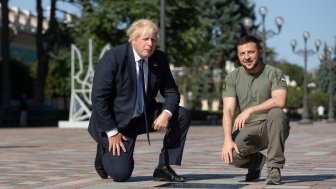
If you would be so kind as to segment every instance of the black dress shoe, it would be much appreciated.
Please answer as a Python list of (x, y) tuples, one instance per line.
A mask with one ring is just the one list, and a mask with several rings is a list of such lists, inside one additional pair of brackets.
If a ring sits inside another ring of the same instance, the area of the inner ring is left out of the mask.
[(177, 175), (175, 172), (169, 165), (167, 165), (162, 168), (156, 168), (153, 174), (153, 177), (154, 181), (161, 181), (178, 182), (185, 182), (187, 178)]
[(102, 157), (101, 157), (102, 155), (101, 148), (98, 144), (97, 147), (97, 149), (95, 161), (94, 163), (95, 169), (98, 174), (102, 179), (106, 179), (108, 176), (109, 175), (105, 172), (102, 161)]

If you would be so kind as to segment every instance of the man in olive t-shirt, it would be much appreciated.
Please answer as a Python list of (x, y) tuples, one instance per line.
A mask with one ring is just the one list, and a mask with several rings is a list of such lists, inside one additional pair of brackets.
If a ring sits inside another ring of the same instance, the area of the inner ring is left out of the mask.
[[(240, 39), (237, 43), (237, 53), (241, 66), (227, 75), (223, 85), (223, 114), (224, 144), (222, 150), (222, 158), (226, 164), (230, 164), (240, 168), (247, 168), (248, 172), (245, 179), (247, 181), (258, 181), (260, 177), (262, 168), (267, 160), (268, 174), (266, 180), (266, 184), (281, 184), (281, 178), (280, 169), (282, 169), (285, 163), (284, 151), (285, 147), (285, 141), (289, 134), (289, 128), (288, 119), (282, 109), (284, 108), (287, 94), (287, 84), (284, 75), (280, 69), (265, 64), (261, 62), (262, 50), (258, 39), (252, 36), (247, 36)], [(267, 149), (267, 159), (260, 151)], [(232, 134), (233, 126), (236, 130)], [(236, 109), (238, 114), (235, 118)]]

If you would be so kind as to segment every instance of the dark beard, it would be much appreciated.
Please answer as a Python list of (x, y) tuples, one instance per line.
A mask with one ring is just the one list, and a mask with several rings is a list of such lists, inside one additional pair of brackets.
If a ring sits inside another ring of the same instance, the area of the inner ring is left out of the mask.
[[(248, 68), (244, 65), (242, 65), (247, 73), (253, 76), (258, 76), (262, 71), (264, 67), (264, 64), (259, 61), (259, 62), (253, 65), (252, 68)], [(259, 66), (261, 67), (258, 67)], [(258, 69), (259, 68), (261, 69)]]

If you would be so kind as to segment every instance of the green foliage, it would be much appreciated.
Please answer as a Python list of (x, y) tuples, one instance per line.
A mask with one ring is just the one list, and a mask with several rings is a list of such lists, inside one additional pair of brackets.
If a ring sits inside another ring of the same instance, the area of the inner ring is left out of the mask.
[[(57, 33), (55, 43), (52, 50), (49, 53), (48, 72), (46, 77), (46, 81), (44, 90), (44, 94), (45, 98), (58, 97), (70, 95), (70, 74), (71, 54), (70, 47), (73, 40), (70, 35), (70, 29), (66, 24), (59, 23), (57, 29)], [(30, 74), (32, 78), (36, 80), (37, 72), (37, 63), (34, 63), (30, 68)]]
[(282, 70), (285, 75), (289, 76), (289, 77), (291, 81), (294, 80), (297, 84), (298, 86), (302, 86), (303, 84), (304, 73), (303, 68), (297, 65), (288, 63), (289, 62), (284, 62), (282, 63), (274, 64), (274, 66), (275, 66)]
[[(200, 99), (208, 99), (210, 104), (212, 100), (221, 100), (221, 88), (224, 77), (226, 75), (225, 68), (226, 61), (230, 60), (232, 61), (236, 60), (235, 51), (235, 43), (238, 38), (245, 34), (242, 21), (245, 16), (254, 19), (254, 14), (253, 10), (254, 6), (250, 6), (248, 1), (242, 0), (229, 1), (213, 0), (204, 0), (199, 2), (199, 9), (202, 16), (202, 20), (204, 29), (204, 36), (205, 42), (203, 46), (203, 54), (204, 60), (198, 63), (200, 69), (201, 67), (200, 75), (196, 78), (201, 82), (205, 82), (204, 88), (200, 94)], [(221, 69), (222, 71), (218, 80), (214, 81), (216, 77), (213, 72), (217, 69)]]
[(204, 35), (204, 28), (200, 12), (197, 8), (198, 4), (198, 1), (193, 1), (169, 0), (171, 1), (166, 1), (167, 5), (166, 16), (166, 29), (165, 27), (166, 35), (166, 41), (167, 53), (169, 57), (170, 62), (176, 66), (190, 66), (196, 63), (202, 61), (203, 47), (205, 42)]
[[(333, 63), (330, 71), (329, 66), (327, 63), (322, 63), (317, 71), (316, 76), (316, 84), (318, 89), (323, 92), (328, 93), (328, 91), (329, 83), (332, 82), (332, 91), (334, 95), (336, 91), (336, 71), (335, 73), (336, 67), (336, 63)], [(331, 78), (329, 78), (329, 73), (331, 73)]]
[[(62, 57), (57, 59), (57, 61), (55, 60), (51, 61), (48, 66), (49, 66), (49, 70), (48, 75), (46, 80), (47, 86), (46, 84), (45, 94), (47, 98), (55, 97), (60, 96), (69, 96), (71, 91), (70, 72), (71, 69), (70, 64), (70, 57), (68, 56), (64, 56)], [(69, 54), (64, 54), (67, 55)]]
[[(197, 78), (193, 80), (193, 86), (195, 86), (191, 89), (193, 96), (193, 97), (191, 101), (191, 109), (194, 110), (201, 110), (202, 104), (201, 105), (202, 95), (204, 91), (204, 82), (202, 80), (198, 79), (196, 79), (200, 77), (195, 77)], [(194, 75), (200, 76), (200, 70), (196, 68), (192, 70), (191, 74), (196, 74)]]
[(249, 1), (243, 0), (226, 1), (216, 0), (205, 0), (200, 2), (200, 7), (205, 24), (206, 35), (205, 36), (207, 43), (204, 47), (204, 51), (206, 56), (206, 60), (205, 64), (218, 67), (224, 68), (226, 61), (235, 59), (235, 43), (237, 39), (241, 37), (244, 33), (244, 29), (242, 23), (243, 17), (249, 17), (253, 19), (255, 18), (253, 10), (254, 6), (249, 6)]
[[(94, 11), (90, 12), (86, 12), (73, 29), (73, 35), (77, 46), (81, 47), (84, 53), (87, 46), (87, 40), (92, 37), (95, 44), (94, 54), (99, 54), (101, 47), (107, 43), (111, 44), (112, 47), (120, 44), (128, 42), (126, 31), (130, 24), (134, 21), (141, 18), (148, 18), (159, 24), (160, 12), (160, 1), (156, 1), (138, 0), (134, 1), (114, 0), (99, 0), (94, 5)], [(198, 12), (195, 7), (198, 2), (188, 1), (171, 0), (166, 2), (166, 17), (165, 21), (166, 29), (166, 51), (169, 57), (170, 62), (176, 66), (189, 65), (194, 61), (194, 55), (198, 53), (201, 46), (203, 46), (198, 44), (203, 40), (200, 19)]]
[[(60, 52), (57, 58), (52, 59), (48, 65), (48, 74), (46, 80), (46, 84), (45, 91), (44, 93), (46, 98), (65, 96), (70, 95), (71, 90), (70, 87), (71, 82), (70, 81), (70, 69), (71, 71), (70, 63), (71, 57), (70, 59), (70, 54), (65, 51), (68, 49), (63, 49), (64, 53)], [(35, 62), (31, 67), (31, 77), (35, 79), (36, 79), (37, 65)]]
[(301, 107), (302, 107), (302, 105), (303, 91), (298, 87), (294, 87), (288, 86), (288, 92), (286, 104), (287, 109), (291, 110), (295, 110)]
[(316, 110), (319, 105), (321, 105), (325, 107), (326, 109), (328, 106), (328, 94), (326, 93), (321, 92), (317, 90), (314, 91), (313, 91), (308, 95), (309, 107), (310, 111), (316, 113)]
[(319, 90), (323, 91), (324, 92), (328, 92), (329, 79), (328, 74), (329, 73), (328, 69), (328, 65), (326, 64), (321, 64), (318, 70), (317, 69), (316, 78), (316, 84)]

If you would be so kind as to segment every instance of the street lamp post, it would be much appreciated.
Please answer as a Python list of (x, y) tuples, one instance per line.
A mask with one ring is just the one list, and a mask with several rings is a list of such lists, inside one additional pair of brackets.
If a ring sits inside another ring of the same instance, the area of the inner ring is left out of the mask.
[[(333, 97), (333, 91), (334, 81), (332, 77), (333, 71), (333, 66), (335, 63), (332, 58), (332, 52), (336, 50), (336, 49), (334, 50), (330, 47), (328, 47), (325, 43), (324, 54), (319, 57), (321, 62), (323, 62), (327, 63), (328, 69), (328, 80), (329, 78), (328, 87), (329, 102), (328, 111), (328, 118), (327, 122), (330, 123), (334, 123), (335, 121), (334, 116)], [(334, 59), (336, 57), (336, 53), (335, 52), (335, 56)]]
[[(266, 53), (267, 47), (266, 43), (267, 39), (275, 36), (280, 34), (281, 30), (282, 27), (284, 23), (284, 19), (283, 18), (279, 16), (275, 18), (275, 23), (277, 27), (277, 32), (276, 32), (272, 30), (266, 30), (265, 24), (266, 16), (268, 12), (267, 7), (263, 6), (259, 8), (259, 14), (261, 15), (262, 21), (262, 30), (260, 31), (256, 31), (256, 35), (260, 37), (262, 39), (263, 55), (264, 62), (266, 63)], [(251, 18), (247, 17), (246, 16), (243, 20), (243, 24), (247, 31), (251, 31), (250, 30), (253, 25), (253, 22)]]
[(164, 51), (166, 50), (165, 39), (165, 0), (160, 0), (160, 38), (161, 36), (160, 44), (160, 48), (163, 52)]
[(290, 42), (291, 48), (292, 46), (293, 53), (304, 57), (304, 88), (303, 107), (303, 112), (302, 119), (298, 122), (301, 124), (309, 124), (313, 122), (309, 119), (308, 103), (307, 96), (307, 62), (308, 56), (316, 54), (318, 52), (320, 45), (321, 47), (321, 42), (320, 40), (316, 40), (315, 43), (316, 51), (311, 50), (307, 49), (307, 40), (308, 40), (310, 36), (309, 32), (305, 31), (303, 34), (304, 42), (304, 49), (302, 50), (298, 50), (296, 51), (295, 49), (297, 45), (297, 41), (294, 39), (293, 38)]

